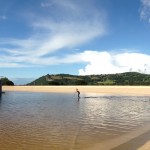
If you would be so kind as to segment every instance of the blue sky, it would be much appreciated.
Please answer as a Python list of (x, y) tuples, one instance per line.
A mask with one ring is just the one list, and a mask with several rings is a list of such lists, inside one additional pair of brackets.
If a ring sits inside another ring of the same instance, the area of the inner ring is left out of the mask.
[(118, 73), (131, 71), (135, 71), (150, 74), (150, 46), (149, 42), (150, 38), (150, 0), (71, 0), (4, 0), (0, 0), (0, 76), (5, 76), (12, 80), (17, 84), (25, 83), (46, 74), (51, 74), (66, 73), (78, 75), (101, 74)]

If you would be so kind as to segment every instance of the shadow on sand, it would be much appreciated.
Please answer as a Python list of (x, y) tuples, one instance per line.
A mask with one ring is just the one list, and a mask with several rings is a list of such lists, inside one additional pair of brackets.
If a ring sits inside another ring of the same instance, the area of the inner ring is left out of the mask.
[(150, 131), (149, 131), (145, 133), (135, 138), (134, 138), (131, 140), (116, 147), (110, 150), (136, 150), (143, 145), (147, 143), (150, 139)]

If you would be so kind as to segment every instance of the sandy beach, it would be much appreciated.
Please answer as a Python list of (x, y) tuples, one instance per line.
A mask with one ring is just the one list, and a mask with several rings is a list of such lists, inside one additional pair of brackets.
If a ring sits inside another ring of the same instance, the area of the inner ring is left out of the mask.
[[(150, 96), (150, 86), (3, 86), (2, 88), (4, 92), (11, 91), (17, 91), (36, 92), (59, 92), (57, 93), (63, 92), (70, 93), (74, 93), (77, 88), (78, 88), (81, 93), (98, 93), (104, 95), (115, 95), (142, 96)], [(107, 141), (107, 143), (102, 143), (106, 146), (105, 147), (104, 149), (103, 145), (97, 145), (91, 149), (88, 150), (150, 150), (150, 127), (148, 124), (148, 126), (134, 131), (127, 135), (122, 136), (124, 137), (119, 137), (118, 139), (114, 139), (111, 141)]]
[(125, 95), (142, 96), (150, 96), (150, 86), (4, 86), (2, 87), (3, 91), (20, 91), (37, 92), (66, 92), (66, 93), (70, 92), (74, 93), (76, 89), (80, 89), (78, 90), (82, 93), (95, 93), (113, 95)]

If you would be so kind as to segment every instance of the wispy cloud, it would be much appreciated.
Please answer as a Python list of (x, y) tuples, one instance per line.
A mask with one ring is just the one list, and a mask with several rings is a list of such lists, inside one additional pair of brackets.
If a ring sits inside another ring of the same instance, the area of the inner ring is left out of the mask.
[(150, 55), (139, 53), (126, 52), (120, 53), (112, 53), (105, 51), (101, 52), (97, 51), (88, 50), (83, 52), (79, 53), (65, 55), (64, 57), (55, 56), (43, 57), (29, 57), (29, 58), (22, 56), (24, 57), (10, 57), (6, 56), (1, 57), (0, 66), (1, 67), (29, 67), (56, 65), (65, 64), (69, 64), (82, 63), (86, 64), (84, 68), (80, 68), (78, 71), (80, 76), (81, 75), (100, 74), (106, 74), (119, 73), (133, 71), (150, 74)]
[[(92, 5), (92, 3), (88, 4), (89, 1), (85, 3), (78, 0), (60, 0), (62, 1), (54, 0), (46, 0), (39, 4), (39, 5), (43, 13), (40, 14), (36, 12), (31, 12), (26, 14), (33, 14), (28, 16), (28, 24), (32, 30), (32, 34), (28, 38), (22, 39), (8, 38), (4, 39), (0, 39), (0, 52), (1, 56), (0, 63), (0, 67), (20, 67), (43, 66), (76, 63), (83, 63), (87, 65), (79, 70), (79, 74), (85, 75), (88, 74), (96, 74), (117, 73), (129, 71), (135, 71), (149, 73), (150, 75), (150, 56), (145, 54), (137, 53), (123, 53), (115, 54), (104, 51), (104, 52), (95, 51), (89, 50), (81, 52), (74, 51), (72, 52), (72, 48), (75, 48), (79, 45), (90, 41), (97, 37), (101, 37), (107, 34), (107, 26), (105, 20), (105, 13), (101, 10), (97, 10), (96, 6)], [(150, 0), (141, 0), (142, 4), (141, 19), (150, 19), (150, 14), (149, 10), (150, 6)], [(65, 56), (65, 49), (70, 49), (69, 54)], [(58, 56), (58, 52), (64, 55), (62, 57)]]
[(2, 15), (1, 17), (0, 15), (0, 20), (7, 20), (7, 16), (6, 15)]
[[(105, 19), (104, 15), (102, 11), (97, 11), (94, 6), (88, 6), (92, 11), (86, 10), (89, 8), (84, 7), (83, 8), (84, 4), (80, 5), (79, 1), (67, 0), (58, 1), (54, 0), (46, 0), (41, 3), (41, 9), (45, 12), (37, 15), (36, 12), (32, 12), (32, 16), (29, 23), (31, 28), (33, 29), (33, 34), (29, 37), (25, 39), (15, 39), (10, 38), (4, 39), (0, 39), (0, 51), (9, 46), (5, 52), (8, 54), (2, 54), (1, 59), (1, 63), (3, 63), (2, 60), (7, 64), (3, 66), (16, 66), (10, 64), (17, 63), (19, 67), (21, 62), (22, 66), (31, 65), (35, 65), (39, 64), (40, 60), (46, 61), (43, 58), (51, 55), (51, 58), (46, 59), (53, 60), (55, 56), (55, 52), (60, 51), (64, 51), (64, 49), (68, 49), (89, 41), (97, 37), (100, 37), (106, 34), (106, 28)], [(9, 63), (4, 61), (9, 60)]]
[[(68, 48), (73, 47), (88, 41), (94, 38), (99, 36), (103, 36), (106, 32), (104, 18), (104, 14), (100, 11), (93, 10), (97, 8), (90, 7), (93, 11), (89, 13), (89, 11), (85, 10), (88, 8), (84, 8), (83, 5), (79, 5), (78, 1), (71, 1), (67, 0), (59, 1), (54, 0), (52, 1), (46, 1), (44, 6), (49, 7), (47, 8), (52, 9), (52, 11), (48, 11), (49, 15), (45, 18), (39, 18), (35, 20), (37, 21), (32, 22), (32, 25), (36, 31), (40, 30), (45, 31), (39, 34), (41, 35), (42, 33), (42, 43), (37, 50), (37, 54), (40, 56), (43, 55), (60, 50), (63, 48)], [(50, 16), (53, 10), (54, 6), (55, 10), (53, 13), (53, 16)]]
[(150, 0), (141, 0), (142, 5), (140, 13), (140, 18), (143, 20), (147, 20), (150, 24)]

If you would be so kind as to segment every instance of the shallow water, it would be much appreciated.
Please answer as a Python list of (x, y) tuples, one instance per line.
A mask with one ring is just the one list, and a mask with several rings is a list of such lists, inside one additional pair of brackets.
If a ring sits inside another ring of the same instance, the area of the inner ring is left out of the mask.
[(96, 94), (84, 93), (78, 101), (77, 97), (73, 94), (63, 93), (43, 93), (21, 92), (7, 92), (3, 94), (0, 100), (0, 149), (3, 150), (70, 150), (79, 150), (84, 148), (91, 147), (95, 144), (109, 139), (114, 138), (135, 129), (136, 128), (150, 123), (150, 97), (122, 96), (104, 96)]

